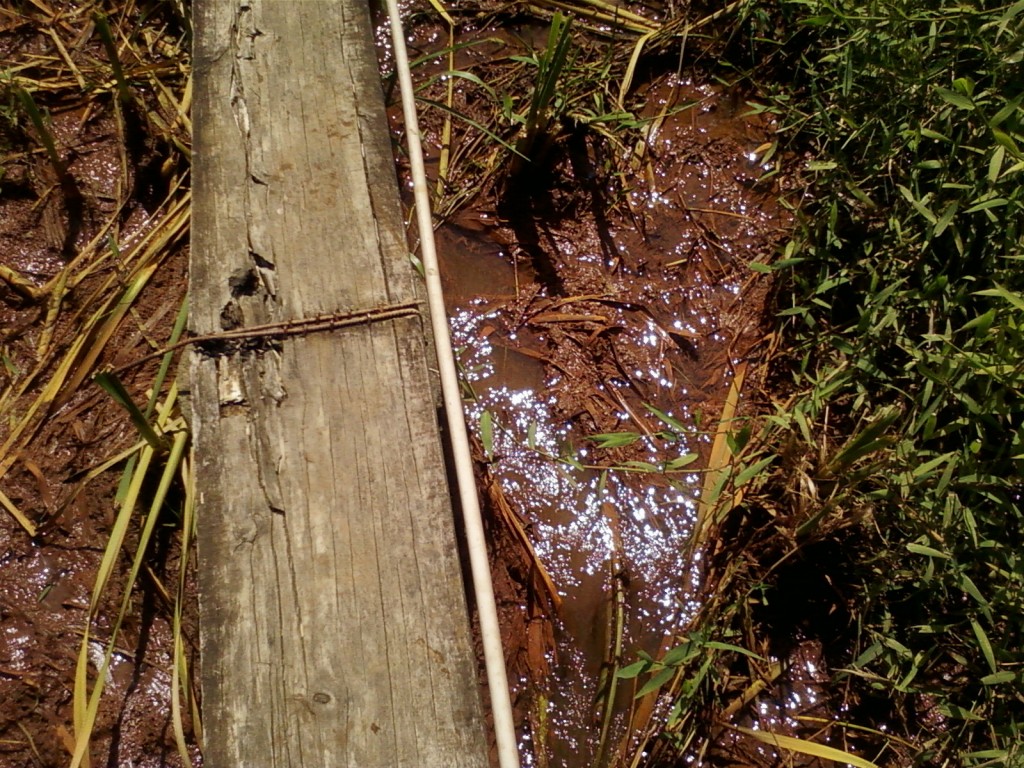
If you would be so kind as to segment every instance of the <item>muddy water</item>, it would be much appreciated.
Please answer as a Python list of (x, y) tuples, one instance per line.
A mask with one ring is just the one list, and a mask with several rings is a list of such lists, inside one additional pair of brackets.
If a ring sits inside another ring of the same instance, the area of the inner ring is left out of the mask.
[[(450, 225), (439, 230), (439, 247), (454, 340), (472, 397), (466, 408), (487, 472), (518, 519), (558, 596), (551, 603), (552, 636), (542, 662), (511, 669), (521, 710), (524, 765), (555, 766), (607, 765), (626, 736), (634, 688), (621, 681), (613, 705), (606, 704), (613, 669), (671, 645), (695, 612), (700, 559), (688, 551), (700, 490), (700, 460), (667, 474), (665, 464), (689, 455), (706, 457), (719, 412), (738, 365), (756, 352), (767, 285), (747, 264), (768, 258), (786, 224), (773, 183), (756, 180), (772, 167), (760, 161), (772, 126), (759, 118), (746, 117), (742, 97), (684, 81), (653, 86), (647, 95), (651, 121), (646, 154), (616, 198), (591, 184), (587, 170), (596, 149), (585, 140), (553, 160), (553, 172), (461, 216), (473, 226)], [(593, 434), (635, 433), (631, 443), (609, 446)]]

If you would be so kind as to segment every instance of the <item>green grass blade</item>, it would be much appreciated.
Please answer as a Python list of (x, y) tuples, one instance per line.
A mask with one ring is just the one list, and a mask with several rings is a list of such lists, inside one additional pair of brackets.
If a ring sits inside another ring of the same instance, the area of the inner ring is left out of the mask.
[(154, 430), (143, 413), (132, 400), (130, 395), (115, 375), (110, 373), (100, 373), (95, 376), (95, 382), (115, 400), (127, 412), (132, 423), (146, 442), (156, 451), (163, 451), (166, 447), (165, 442)]

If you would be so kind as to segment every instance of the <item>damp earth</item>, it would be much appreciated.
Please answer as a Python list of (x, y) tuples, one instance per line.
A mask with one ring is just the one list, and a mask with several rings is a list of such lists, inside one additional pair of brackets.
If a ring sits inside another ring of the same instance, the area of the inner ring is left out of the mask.
[[(109, 87), (83, 92), (78, 84), (110, 82), (110, 67), (93, 11), (118, 18), (137, 58), (124, 60), (127, 73), (139, 83), (160, 79), (170, 99), (185, 83), (179, 20), (166, 8), (149, 15), (110, 3), (57, 2), (8, 4), (0, 13), (0, 61), (17, 71), (0, 85), (0, 273), (0, 468), (4, 509), (0, 511), (0, 767), (68, 765), (75, 748), (74, 685), (81, 658), (90, 681), (96, 677), (115, 631), (123, 590), (130, 590), (105, 677), (106, 691), (98, 707), (91, 748), (92, 764), (159, 768), (182, 765), (171, 722), (173, 593), (182, 556), (173, 513), (162, 521), (147, 553), (142, 576), (131, 589), (128, 560), (119, 557), (113, 565), (106, 590), (91, 604), (98, 571), (114, 522), (123, 460), (105, 471), (101, 468), (139, 440), (124, 410), (90, 378), (96, 370), (118, 368), (152, 351), (167, 338), (187, 289), (187, 213), (172, 227), (167, 209), (185, 188), (174, 186), (186, 170), (179, 148), (188, 144), (187, 130), (147, 85), (142, 85), (117, 109)], [(140, 284), (128, 317), (108, 337), (84, 331), (92, 314), (136, 278), (141, 244), (161, 231), (166, 247), (151, 253), (153, 269)], [(135, 402), (145, 403), (158, 363), (126, 369), (120, 381)], [(196, 610), (190, 575), (191, 596), (182, 618), (188, 659), (196, 661)], [(134, 519), (126, 533), (126, 548), (138, 545), (140, 522)], [(193, 738), (188, 749), (191, 764), (202, 762)], [(89, 643), (82, 645), (91, 610), (94, 616)]]

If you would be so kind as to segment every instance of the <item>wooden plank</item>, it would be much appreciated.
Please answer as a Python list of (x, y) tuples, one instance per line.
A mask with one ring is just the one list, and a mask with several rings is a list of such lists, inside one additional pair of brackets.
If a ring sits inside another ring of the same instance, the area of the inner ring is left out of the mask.
[(395, 315), (284, 338), (253, 340), (243, 348), (208, 343), (190, 358), (191, 404), (199, 497), (199, 556), (205, 756), (207, 768), (299, 766), (473, 766), (487, 765), (479, 694), (424, 339), (426, 326), (417, 306), (419, 285), (408, 261), (366, 0), (196, 0), (191, 331), (199, 334), (398, 305)]

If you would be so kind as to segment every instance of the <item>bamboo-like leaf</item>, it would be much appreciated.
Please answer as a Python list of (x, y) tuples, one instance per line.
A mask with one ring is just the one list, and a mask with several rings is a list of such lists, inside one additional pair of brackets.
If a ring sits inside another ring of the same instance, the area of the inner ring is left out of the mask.
[(952, 703), (948, 702), (935, 707), (937, 712), (947, 717), (968, 721), (978, 722), (985, 719), (973, 711)]
[(444, 7), (439, 0), (429, 0), (431, 5), (438, 13), (450, 26), (454, 26), (455, 22)]
[(622, 447), (631, 445), (641, 439), (642, 434), (634, 432), (622, 432), (618, 433), (604, 433), (591, 435), (587, 438), (596, 443), (598, 448), (604, 449)]
[(657, 34), (658, 30), (651, 30), (640, 37), (634, 46), (624, 75), (618, 91), (618, 103), (624, 104), (631, 88), (637, 67), (644, 49), (648, 42)]
[(418, 103), (419, 102), (438, 109), (443, 112), (449, 114), (476, 129), (511, 153), (520, 157), (524, 160), (530, 159), (522, 154), (517, 148), (506, 141), (479, 122), (450, 107), (445, 103), (423, 98), (417, 98)]
[(997, 283), (995, 288), (978, 291), (974, 292), (974, 295), (995, 297), (1003, 299), (1019, 310), (1024, 311), (1024, 296), (1015, 292), (1009, 290)]
[(687, 428), (677, 419), (651, 405), (645, 403), (644, 406), (647, 410), (675, 432), (681, 434), (686, 432)]
[(977, 620), (972, 618), (970, 622), (979, 646), (993, 676), (999, 672), (991, 642), (983, 628)]
[(93, 618), (122, 549), (129, 524), (149, 466), (154, 456), (154, 449), (146, 443), (141, 450), (138, 464), (132, 476), (128, 498), (122, 505), (115, 519), (95, 580), (80, 651), (73, 695), (73, 704), (76, 745), (69, 768), (88, 766), (88, 748), (98, 709), (107, 666), (100, 670), (91, 695), (88, 689), (88, 645), (91, 641), (88, 624)]
[(31, 121), (46, 152), (47, 156), (54, 168), (59, 178), (63, 179), (67, 178), (67, 167), (60, 155), (56, 145), (55, 139), (42, 113), (39, 109), (30, 91), (17, 86), (14, 91)]
[(948, 560), (951, 559), (950, 555), (928, 546), (915, 543), (908, 543), (906, 546), (907, 550), (914, 554), (925, 555), (931, 557), (935, 557)]
[(690, 465), (699, 459), (699, 454), (691, 452), (671, 460), (665, 464), (666, 471), (677, 471)]
[(652, 473), (656, 473), (660, 472), (660, 468), (656, 465), (649, 462), (633, 461), (626, 461), (617, 465), (617, 468), (631, 472)]
[(738, 726), (728, 726), (737, 731), (743, 733), (767, 745), (818, 758), (833, 761), (842, 765), (849, 765), (858, 768), (880, 768), (874, 762), (835, 748), (793, 737), (766, 731), (757, 730)]
[(720, 650), (728, 651), (738, 653), (757, 660), (766, 661), (763, 657), (740, 646), (718, 641), (705, 641), (704, 647)]
[[(191, 693), (190, 684), (191, 678), (189, 674), (184, 651), (183, 632), (181, 624), (182, 609), (187, 599), (187, 579), (189, 559), (196, 528), (196, 501), (197, 495), (194, 475), (190, 459), (187, 455), (182, 458), (180, 475), (184, 494), (181, 525), (182, 535), (181, 546), (182, 556), (180, 560), (178, 586), (175, 604), (175, 618), (174, 631), (176, 642), (181, 639), (181, 669), (179, 673), (179, 688), (175, 689), (174, 698), (180, 709), (179, 694), (190, 705), (193, 735), (202, 752), (203, 736), (202, 720), (197, 700)], [(179, 752), (187, 752), (183, 731), (179, 739), (176, 730)]]
[(634, 679), (649, 668), (649, 662), (643, 661), (638, 661), (617, 670), (616, 675), (621, 679)]
[(767, 468), (778, 457), (773, 454), (759, 460), (753, 464), (742, 469), (737, 475), (734, 482), (736, 488), (742, 488), (752, 479), (757, 476)]
[(981, 683), (986, 686), (997, 685), (1015, 681), (1018, 677), (1018, 673), (1008, 670), (1003, 671), (988, 675), (981, 678)]
[[(106, 589), (113, 567), (120, 555), (129, 521), (136, 507), (150, 465), (156, 453), (148, 443), (141, 448), (138, 465), (132, 469), (127, 496), (117, 516), (94, 582), (93, 591), (76, 672), (73, 706), (76, 744), (70, 767), (88, 766), (88, 750), (105, 683), (105, 676), (111, 660), (118, 633), (129, 606), (131, 591), (143, 563), (143, 559), (169, 488), (178, 470), (187, 440), (187, 433), (180, 429), (175, 435), (144, 525), (122, 597), (121, 607), (113, 626), (104, 658), (91, 692), (88, 691), (88, 646), (90, 639), (88, 626)], [(171, 392), (157, 416), (158, 427), (166, 427), (176, 399), (176, 388), (172, 386)]]
[[(168, 375), (174, 356), (174, 352), (169, 352), (164, 355), (156, 376), (153, 381), (151, 389), (151, 394), (144, 414), (147, 419), (151, 416)], [(187, 293), (179, 309), (171, 334), (166, 343), (167, 347), (172, 347), (179, 342), (187, 324), (189, 313), (189, 301)]]
[(494, 454), (493, 433), (493, 417), (489, 410), (484, 410), (481, 415), (479, 422), (480, 436), (485, 456), (489, 459), (492, 459)]
[(877, 415), (859, 432), (848, 441), (835, 455), (828, 464), (827, 470), (830, 475), (837, 475), (858, 461), (878, 450), (892, 443), (893, 438), (885, 434), (902, 413), (897, 407), (882, 408)]
[(74, 361), (74, 368), (63, 388), (63, 395), (54, 399), (58, 405), (67, 400), (93, 370), (96, 361), (119, 326), (121, 321), (157, 269), (158, 264), (152, 263), (142, 268), (134, 277), (124, 293), (99, 325), (81, 359)]
[(120, 59), (113, 33), (106, 15), (96, 12), (93, 17), (98, 32), (109, 59), (119, 99), (123, 104), (128, 104), (131, 100), (131, 94)]
[(673, 667), (667, 667), (662, 669), (652, 676), (650, 680), (634, 695), (636, 699), (642, 698), (648, 694), (660, 689), (674, 677), (677, 673), (677, 669)]

